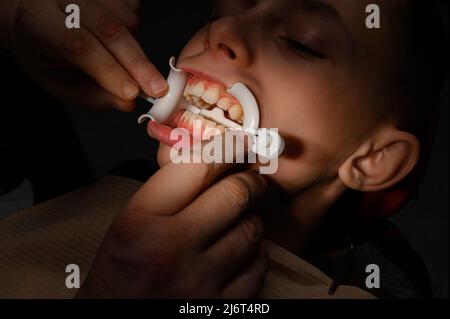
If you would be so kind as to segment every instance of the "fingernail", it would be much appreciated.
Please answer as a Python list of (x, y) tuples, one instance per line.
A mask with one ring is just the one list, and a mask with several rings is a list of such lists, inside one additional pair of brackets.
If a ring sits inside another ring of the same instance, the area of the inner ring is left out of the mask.
[(160, 77), (156, 77), (158, 78), (153, 79), (151, 83), (151, 87), (154, 94), (157, 95), (162, 93), (167, 89), (168, 85), (166, 81), (162, 78)]
[(139, 93), (139, 88), (133, 83), (129, 81), (126, 81), (123, 85), (123, 92), (126, 98), (135, 98)]

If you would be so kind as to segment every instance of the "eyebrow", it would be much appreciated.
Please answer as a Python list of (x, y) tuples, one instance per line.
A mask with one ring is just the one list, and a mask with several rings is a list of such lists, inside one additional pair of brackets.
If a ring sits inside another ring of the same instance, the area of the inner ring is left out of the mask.
[(354, 40), (352, 31), (348, 28), (347, 24), (342, 16), (339, 12), (334, 6), (330, 4), (328, 0), (296, 0), (297, 9), (302, 10), (313, 15), (317, 15), (322, 17), (326, 20), (332, 24), (337, 26), (347, 34), (352, 42)]
[(296, 0), (299, 9), (302, 9), (311, 13), (318, 14), (319, 14), (331, 20), (334, 20), (342, 22), (342, 18), (338, 11), (331, 5), (326, 2), (327, 1), (321, 0)]
[(296, 5), (298, 10), (306, 12), (306, 13), (322, 17), (328, 22), (333, 25), (337, 27), (335, 30), (342, 30), (345, 35), (346, 35), (345, 39), (348, 39), (350, 47), (354, 48), (355, 44), (355, 39), (353, 33), (349, 28), (343, 17), (335, 7), (326, 0), (295, 0)]

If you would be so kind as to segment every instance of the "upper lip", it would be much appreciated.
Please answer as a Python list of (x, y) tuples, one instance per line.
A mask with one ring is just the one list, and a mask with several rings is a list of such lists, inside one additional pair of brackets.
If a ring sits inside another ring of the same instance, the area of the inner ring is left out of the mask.
[(191, 68), (187, 67), (181, 67), (180, 69), (185, 72), (203, 79), (207, 81), (216, 83), (221, 85), (227, 89), (229, 88), (224, 82), (220, 80), (215, 77), (210, 75), (205, 72)]

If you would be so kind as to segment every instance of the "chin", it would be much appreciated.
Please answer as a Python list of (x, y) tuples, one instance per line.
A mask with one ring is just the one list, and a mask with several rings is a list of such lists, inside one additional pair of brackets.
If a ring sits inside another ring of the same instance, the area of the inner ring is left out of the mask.
[[(293, 178), (292, 172), (286, 164), (282, 157), (279, 161), (279, 166), (277, 171), (275, 174), (265, 175), (263, 176), (271, 182), (276, 184), (276, 185), (284, 190), (289, 193), (295, 193), (299, 189), (301, 182), (302, 178)], [(162, 168), (171, 163), (170, 153), (171, 147), (160, 143), (160, 145), (157, 156), (157, 160), (160, 168)], [(262, 165), (259, 164), (251, 164), (245, 169), (259, 173)]]

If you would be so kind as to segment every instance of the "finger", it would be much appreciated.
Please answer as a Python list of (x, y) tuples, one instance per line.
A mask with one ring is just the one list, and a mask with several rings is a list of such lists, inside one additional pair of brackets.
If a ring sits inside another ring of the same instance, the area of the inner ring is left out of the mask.
[(246, 269), (228, 284), (225, 287), (222, 291), (222, 297), (225, 299), (246, 299), (255, 298), (263, 286), (266, 278), (268, 266), (267, 256), (265, 253), (261, 253), (253, 262), (251, 262), (250, 266)]
[(99, 0), (101, 4), (102, 4), (113, 12), (129, 30), (133, 31), (137, 28), (139, 21), (136, 11), (124, 0)]
[[(39, 73), (46, 74), (39, 81), (42, 85), (52, 95), (60, 99), (64, 102), (73, 105), (90, 108), (92, 109), (103, 110), (114, 108), (124, 112), (131, 112), (135, 107), (135, 100), (129, 101), (120, 99), (106, 91), (90, 78), (77, 70), (48, 70)], [(66, 85), (71, 82), (70, 86)]]
[(205, 251), (205, 258), (208, 262), (208, 264), (214, 264), (213, 268), (215, 272), (222, 274), (222, 277), (227, 281), (234, 277), (242, 267), (246, 263), (258, 253), (258, 246), (263, 235), (264, 228), (260, 219), (255, 216), (253, 216), (246, 219), (237, 225), (222, 238), (211, 246)]
[[(96, 2), (83, 0), (80, 0), (81, 9), (91, 13), (86, 15), (82, 21), (83, 25), (97, 37), (97, 38), (137, 82), (144, 93), (150, 96), (159, 97), (165, 94), (168, 88), (168, 84), (161, 74), (149, 60), (138, 43), (133, 36), (121, 22), (110, 10)], [(62, 0), (66, 2), (71, 0)]]
[(81, 27), (80, 29), (51, 28), (50, 33), (50, 40), (58, 52), (57, 54), (64, 57), (71, 64), (79, 69), (92, 78), (102, 87), (110, 93), (123, 100), (134, 100), (139, 93), (139, 87), (129, 74), (95, 37), (85, 28)]
[(67, 60), (91, 77), (102, 87), (107, 91), (119, 98), (125, 100), (133, 100), (139, 95), (139, 87), (133, 79), (128, 73), (108, 51), (104, 48), (102, 44), (98, 42), (96, 38), (86, 30), (82, 28), (77, 31), (73, 32), (72, 38), (68, 42), (66, 46)]
[(245, 172), (230, 176), (220, 181), (207, 190), (185, 209), (177, 215), (177, 220), (189, 229), (189, 233), (193, 238), (193, 242), (201, 247), (210, 243), (223, 233), (236, 222), (249, 207), (251, 203), (264, 194), (267, 186), (265, 179), (260, 175), (254, 172)]
[[(158, 171), (136, 194), (132, 199), (131, 204), (141, 207), (147, 207), (146, 212), (157, 215), (171, 215), (177, 213), (187, 206), (207, 187), (219, 176), (232, 167), (233, 163), (216, 163), (208, 164), (203, 162), (196, 164), (192, 163), (184, 164), (168, 164)], [(237, 154), (242, 152), (245, 153), (247, 149), (230, 148)], [(237, 139), (245, 139), (245, 134), (237, 135)]]

